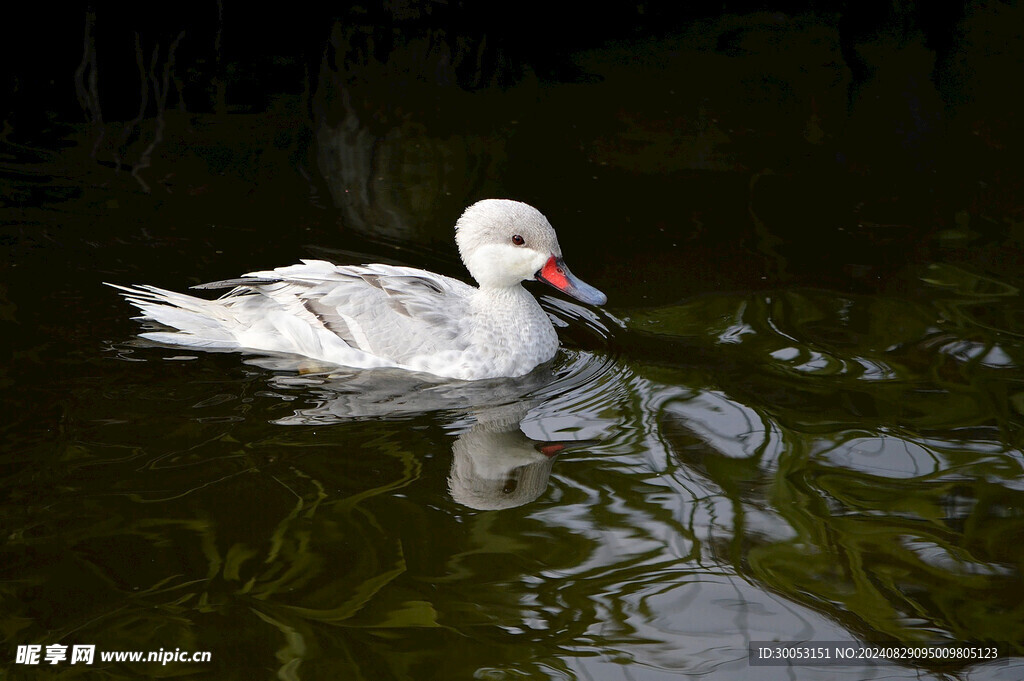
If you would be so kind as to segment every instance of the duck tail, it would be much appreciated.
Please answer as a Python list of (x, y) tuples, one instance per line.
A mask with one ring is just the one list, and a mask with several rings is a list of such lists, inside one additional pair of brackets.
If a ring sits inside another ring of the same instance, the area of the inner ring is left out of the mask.
[(229, 309), (220, 300), (208, 300), (147, 285), (129, 287), (103, 282), (109, 286), (119, 290), (126, 300), (143, 313), (134, 319), (156, 322), (172, 330), (149, 331), (139, 335), (156, 342), (212, 349), (238, 349), (240, 344), (231, 330), (237, 323)]

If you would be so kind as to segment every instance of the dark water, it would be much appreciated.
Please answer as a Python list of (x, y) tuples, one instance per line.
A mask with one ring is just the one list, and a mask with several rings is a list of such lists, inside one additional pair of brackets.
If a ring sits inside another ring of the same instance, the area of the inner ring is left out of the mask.
[[(444, 92), (428, 115), (394, 114), (407, 91), (376, 90), (379, 112), (337, 70), (327, 69), (302, 95), (278, 97), (259, 113), (194, 114), (168, 110), (150, 165), (130, 174), (156, 129), (151, 116), (132, 132), (124, 125), (58, 127), (28, 140), (9, 134), (0, 148), (4, 269), (0, 305), (4, 341), (0, 524), (1, 668), (13, 678), (194, 676), (207, 678), (498, 679), (1018, 679), (1024, 672), (1024, 321), (1021, 208), (1008, 114), (986, 109), (928, 109), (945, 91), (886, 90), (883, 80), (915, 67), (913, 44), (893, 53), (891, 70), (854, 88), (833, 29), (776, 15), (703, 23), (670, 38), (617, 44), (575, 56), (583, 78)], [(451, 385), (384, 371), (349, 372), (287, 360), (166, 348), (135, 340), (130, 308), (102, 281), (176, 288), (314, 257), (399, 263), (461, 276), (449, 231), (462, 206), (484, 196), (511, 196), (536, 204), (553, 221), (573, 271), (609, 294), (606, 310), (588, 309), (533, 288), (559, 325), (564, 348), (551, 364), (520, 380)], [(978, 644), (998, 647), (998, 661), (786, 668), (749, 666), (747, 643), (764, 640)], [(210, 650), (211, 662), (25, 666), (14, 661), (17, 645), (58, 643), (118, 650)], [(941, 142), (887, 146), (884, 135), (913, 136), (899, 121), (914, 96)], [(904, 95), (883, 115), (855, 95), (857, 89)], [(799, 58), (776, 46), (779, 30), (802, 40)], [(467, 123), (443, 122), (455, 110), (473, 114)], [(357, 93), (338, 105), (339, 82)], [(974, 17), (963, 33), (997, 20)]]

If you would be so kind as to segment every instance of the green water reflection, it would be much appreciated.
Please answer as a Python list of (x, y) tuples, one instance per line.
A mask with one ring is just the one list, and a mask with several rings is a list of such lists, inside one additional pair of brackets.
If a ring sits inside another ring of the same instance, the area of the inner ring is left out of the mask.
[[(1012, 288), (953, 267), (926, 266), (924, 281), (938, 289), (928, 302), (861, 297), (849, 298), (818, 291), (786, 291), (740, 302), (715, 299), (638, 316), (637, 325), (663, 334), (692, 333), (694, 320), (700, 317), (737, 358), (732, 374), (723, 372), (716, 378), (723, 406), (745, 413), (746, 426), (716, 435), (733, 441), (716, 447), (704, 432), (689, 425), (687, 408), (668, 404), (669, 446), (731, 501), (731, 532), (712, 537), (714, 554), (772, 591), (827, 614), (860, 637), (871, 640), (1022, 640), (1019, 536), (1021, 532), (1019, 370), (1020, 330), (1007, 322), (1020, 310), (1016, 296), (988, 317), (1001, 321), (980, 326), (966, 310), (1014, 292)], [(745, 421), (725, 418), (734, 429)]]
[[(4, 466), (3, 633), (8, 643), (92, 643), (106, 650), (211, 649), (219, 679), (264, 673), (285, 678), (567, 678), (628, 673), (639, 679), (684, 672), (723, 677), (746, 673), (746, 640), (983, 641), (1000, 645), (1004, 655), (1020, 656), (1024, 630), (1022, 579), (1020, 302), (1012, 285), (953, 266), (922, 265), (913, 296), (857, 295), (793, 288), (753, 294), (709, 294), (663, 308), (619, 311), (624, 321), (605, 320), (608, 350), (569, 349), (556, 363), (554, 388), (535, 387), (520, 428), (532, 439), (586, 441), (586, 446), (559, 456), (537, 501), (501, 511), (475, 511), (449, 496), (453, 440), (481, 414), (453, 400), (384, 417), (345, 418), (354, 398), (343, 382), (250, 366), (237, 355), (198, 355), (122, 344), (77, 347), (62, 361), (59, 384), (27, 381), (26, 367), (8, 369), (31, 401), (52, 401), (49, 414), (20, 412), (9, 426)], [(125, 664), (105, 668), (107, 676), (209, 673), (180, 664), (161, 669)], [(856, 671), (862, 678), (920, 673), (899, 667)], [(828, 678), (828, 670), (808, 669), (808, 678)]]

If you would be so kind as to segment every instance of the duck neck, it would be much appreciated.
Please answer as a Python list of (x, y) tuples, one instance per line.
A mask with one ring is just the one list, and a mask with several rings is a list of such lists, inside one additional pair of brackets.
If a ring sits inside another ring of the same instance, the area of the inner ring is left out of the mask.
[(512, 286), (494, 287), (496, 286), (481, 287), (475, 296), (478, 307), (478, 312), (501, 317), (511, 315), (519, 317), (542, 317), (547, 322), (546, 316), (535, 297), (519, 283)]
[(558, 344), (557, 335), (548, 317), (534, 296), (521, 285), (517, 284), (510, 287), (481, 287), (474, 298), (474, 306), (477, 319), (477, 331), (492, 344), (497, 343), (495, 350), (517, 358), (521, 355), (542, 361), (553, 356)]

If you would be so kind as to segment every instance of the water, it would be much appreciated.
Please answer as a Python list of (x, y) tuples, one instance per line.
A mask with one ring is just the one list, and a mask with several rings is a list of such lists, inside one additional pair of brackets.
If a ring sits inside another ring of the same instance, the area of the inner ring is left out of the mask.
[[(1019, 216), (1005, 165), (893, 177), (819, 154), (780, 161), (770, 134), (731, 129), (697, 92), (680, 101), (661, 81), (678, 67), (680, 42), (669, 40), (626, 76), (617, 70), (619, 47), (580, 58), (604, 80), (524, 86), (476, 105), (490, 118), (461, 136), (398, 120), (383, 134), (360, 122), (358, 105), (333, 118), (282, 95), (264, 114), (168, 115), (163, 148), (139, 181), (90, 156), (96, 131), (80, 125), (29, 141), (10, 137), (2, 147), (4, 278), (0, 301), (4, 337), (0, 590), (6, 676), (37, 679), (42, 670), (14, 662), (17, 645), (92, 644), (99, 650), (211, 651), (210, 663), (106, 663), (106, 678), (173, 675), (221, 678), (544, 679), (1020, 678), (1024, 653), (1023, 513), (1024, 337)], [(610, 295), (608, 308), (595, 311), (533, 288), (558, 325), (564, 348), (552, 363), (521, 379), (455, 385), (388, 371), (354, 372), (285, 359), (161, 347), (136, 339), (131, 309), (101, 282), (150, 283), (175, 289), (310, 257), (400, 263), (460, 276), (449, 229), (463, 204), (487, 195), (528, 199), (551, 217), (572, 270)], [(999, 662), (751, 668), (746, 645), (771, 640), (982, 643), (999, 647)], [(536, 102), (514, 120), (494, 113), (511, 101)], [(56, 677), (83, 669), (65, 662), (46, 669)], [(581, 100), (593, 114), (568, 126)]]

